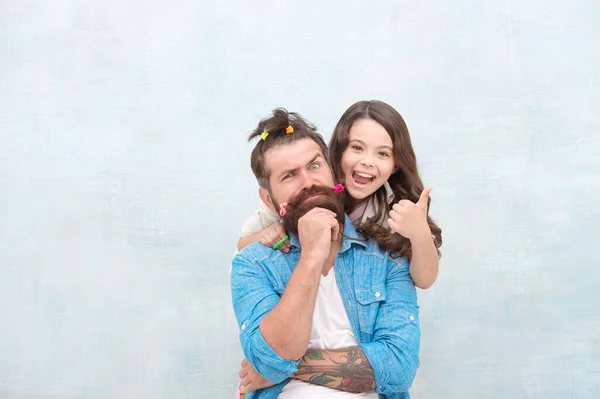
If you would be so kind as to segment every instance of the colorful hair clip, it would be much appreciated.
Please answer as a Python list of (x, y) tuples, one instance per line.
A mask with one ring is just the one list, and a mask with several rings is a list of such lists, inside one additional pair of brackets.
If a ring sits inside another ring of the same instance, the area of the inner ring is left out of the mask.
[(344, 186), (341, 184), (337, 184), (333, 189), (334, 193), (343, 192), (344, 190)]
[(286, 130), (286, 134), (288, 134), (288, 135), (293, 133), (294, 132), (294, 128), (290, 125), (286, 128), (285, 132)]
[(279, 213), (281, 217), (284, 217), (286, 215), (288, 203), (287, 202), (283, 202), (280, 206), (280, 210)]
[(262, 132), (261, 136), (262, 140), (266, 140), (266, 139), (269, 134), (269, 133), (265, 131), (263, 132)]

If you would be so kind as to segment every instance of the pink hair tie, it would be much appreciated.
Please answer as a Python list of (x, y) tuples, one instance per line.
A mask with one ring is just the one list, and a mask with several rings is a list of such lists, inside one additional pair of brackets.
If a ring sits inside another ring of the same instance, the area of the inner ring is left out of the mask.
[(285, 216), (287, 209), (288, 203), (285, 202), (280, 205), (280, 209), (279, 213), (281, 217)]
[(344, 186), (341, 184), (337, 184), (333, 189), (334, 193), (343, 192), (344, 190)]

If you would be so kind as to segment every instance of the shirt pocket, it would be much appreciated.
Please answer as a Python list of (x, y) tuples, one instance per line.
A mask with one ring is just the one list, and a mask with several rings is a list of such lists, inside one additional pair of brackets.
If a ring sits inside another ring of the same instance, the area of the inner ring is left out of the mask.
[(376, 319), (380, 305), (386, 298), (385, 284), (375, 284), (369, 287), (364, 287), (355, 289), (356, 298), (359, 305), (358, 308), (359, 323), (361, 331), (365, 333), (372, 334), (374, 330)]

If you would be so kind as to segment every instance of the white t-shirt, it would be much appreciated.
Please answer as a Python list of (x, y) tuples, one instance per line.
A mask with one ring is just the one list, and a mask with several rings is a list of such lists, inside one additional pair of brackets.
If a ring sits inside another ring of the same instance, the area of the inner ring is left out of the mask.
[[(350, 325), (336, 281), (334, 270), (331, 269), (326, 277), (321, 275), (313, 316), (311, 332), (308, 349), (337, 349), (355, 346), (357, 342)], [(342, 398), (363, 399), (376, 399), (380, 396), (374, 392), (360, 394), (345, 392), (292, 379), (283, 389), (278, 397), (282, 399), (303, 399), (307, 398), (316, 399)]]

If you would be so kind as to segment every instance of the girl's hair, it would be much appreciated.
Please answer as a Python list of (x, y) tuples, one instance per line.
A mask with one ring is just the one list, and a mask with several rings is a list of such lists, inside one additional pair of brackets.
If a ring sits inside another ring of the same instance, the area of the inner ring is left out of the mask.
[[(388, 205), (385, 187), (381, 187), (372, 195), (375, 206), (375, 215), (356, 228), (364, 237), (373, 239), (378, 242), (379, 247), (389, 252), (393, 256), (404, 256), (410, 259), (412, 255), (410, 240), (382, 226), (380, 222), (386, 219), (392, 205), (403, 199), (408, 199), (416, 204), (424, 187), (418, 173), (416, 158), (405, 122), (399, 113), (391, 106), (381, 101), (371, 101), (360, 101), (349, 107), (339, 120), (333, 132), (329, 145), (329, 154), (332, 168), (337, 181), (344, 181), (344, 177), (341, 167), (341, 158), (348, 146), (350, 129), (357, 120), (366, 119), (371, 119), (383, 126), (392, 139), (395, 164), (395, 172), (389, 176), (388, 182), (392, 189), (394, 196), (392, 203)], [(428, 215), (427, 219), (439, 256), (442, 243), (441, 230)], [(347, 197), (346, 206), (352, 206), (356, 203)], [(353, 210), (347, 208), (345, 212), (349, 213)], [(432, 200), (428, 200), (428, 210)], [(345, 196), (349, 197), (347, 189)]]

